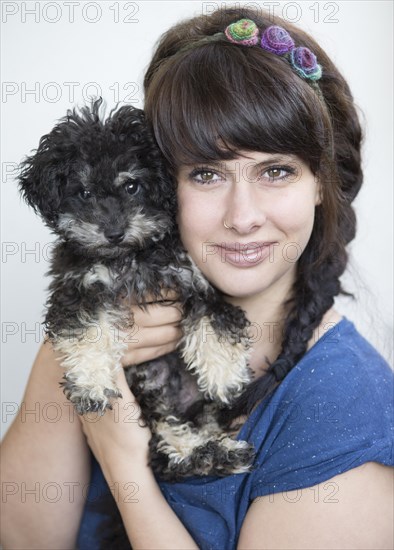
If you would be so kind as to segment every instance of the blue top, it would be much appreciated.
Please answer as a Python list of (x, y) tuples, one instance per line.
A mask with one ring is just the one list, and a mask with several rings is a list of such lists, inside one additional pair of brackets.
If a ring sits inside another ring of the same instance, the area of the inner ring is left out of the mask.
[[(243, 426), (236, 439), (252, 441), (257, 451), (254, 472), (223, 477), (195, 477), (181, 483), (159, 482), (165, 497), (201, 549), (206, 550), (235, 550), (242, 524), (251, 501), (257, 497), (314, 486), (364, 463), (372, 461), (394, 466), (393, 445), (393, 372), (381, 355), (359, 334), (352, 322), (344, 318), (321, 337), (284, 379), (273, 394), (259, 404)], [(99, 549), (99, 543), (94, 533), (103, 516), (93, 510), (89, 502), (96, 499), (89, 494), (78, 538), (78, 549)], [(109, 491), (97, 462), (93, 460), (92, 481), (91, 490)], [(328, 484), (324, 499), (335, 501), (335, 487)]]

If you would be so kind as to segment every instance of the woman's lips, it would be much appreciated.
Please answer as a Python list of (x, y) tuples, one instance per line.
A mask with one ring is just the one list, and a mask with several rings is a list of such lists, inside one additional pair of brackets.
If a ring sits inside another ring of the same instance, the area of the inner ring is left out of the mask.
[(221, 257), (221, 261), (225, 263), (227, 262), (237, 267), (253, 267), (263, 262), (269, 255), (275, 242), (258, 242), (254, 243), (248, 243), (244, 244), (238, 243), (230, 243), (232, 244), (223, 243), (216, 246)]

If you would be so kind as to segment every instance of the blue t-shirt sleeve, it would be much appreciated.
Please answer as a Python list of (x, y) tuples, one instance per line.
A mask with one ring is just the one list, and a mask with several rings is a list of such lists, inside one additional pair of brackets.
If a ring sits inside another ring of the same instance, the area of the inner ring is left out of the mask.
[[(393, 373), (381, 356), (357, 333), (358, 342), (348, 338), (345, 347), (331, 339), (306, 355), (281, 384), (272, 398), (260, 412), (262, 422), (255, 420), (251, 439), (258, 450), (256, 467), (251, 479), (251, 499), (269, 494), (311, 487), (369, 461), (373, 461), (388, 465), (394, 465), (393, 450)], [(266, 426), (267, 418), (271, 419)]]

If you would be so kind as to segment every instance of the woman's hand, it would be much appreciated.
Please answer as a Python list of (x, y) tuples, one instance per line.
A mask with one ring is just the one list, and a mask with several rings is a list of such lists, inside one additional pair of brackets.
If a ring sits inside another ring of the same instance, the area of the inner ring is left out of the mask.
[[(140, 408), (127, 383), (123, 369), (117, 373), (116, 385), (120, 390), (123, 397), (113, 401), (113, 410), (107, 410), (102, 417), (97, 413), (88, 413), (81, 417), (82, 428), (87, 439), (89, 446), (106, 474), (123, 456), (146, 465), (148, 458), (148, 445), (151, 435), (149, 428), (145, 426), (140, 414)], [(163, 302), (152, 302), (143, 310), (136, 305), (131, 306), (133, 316), (136, 329), (121, 362), (123, 367), (154, 359), (175, 350), (182, 333), (179, 325), (182, 315), (180, 305), (176, 303), (169, 305), (168, 300), (176, 300), (176, 296), (172, 293), (163, 294)]]
[(182, 335), (179, 323), (182, 318), (182, 313), (180, 303), (167, 304), (169, 300), (176, 300), (177, 296), (169, 292), (163, 296), (163, 302), (152, 302), (143, 310), (135, 304), (131, 306), (134, 322), (133, 331), (129, 338), (130, 342), (128, 348), (121, 361), (124, 367), (133, 364), (139, 364), (146, 361), (155, 359), (170, 352), (174, 351)]
[[(115, 490), (115, 499), (131, 544), (133, 548), (194, 549), (198, 548), (188, 532), (165, 499), (148, 464), (148, 445), (151, 430), (138, 424), (139, 409), (127, 384), (123, 369), (119, 369), (117, 384), (124, 398), (117, 400), (113, 410), (106, 411), (103, 416), (91, 415), (87, 414), (81, 417), (82, 428), (90, 446), (98, 461), (108, 485)], [(130, 500), (130, 490), (133, 490), (133, 501)]]
[(124, 459), (146, 465), (148, 457), (148, 443), (152, 434), (141, 418), (140, 408), (126, 381), (124, 370), (120, 369), (118, 373), (116, 383), (122, 394), (122, 398), (118, 398), (113, 404), (112, 410), (107, 410), (102, 416), (96, 412), (88, 413), (80, 417), (83, 431), (87, 439), (88, 444), (102, 468), (104, 475), (109, 474), (118, 463)]

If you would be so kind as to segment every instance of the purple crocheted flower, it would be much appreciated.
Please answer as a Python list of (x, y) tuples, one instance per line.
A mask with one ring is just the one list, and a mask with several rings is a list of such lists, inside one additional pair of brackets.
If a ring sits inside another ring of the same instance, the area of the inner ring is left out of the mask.
[(290, 55), (290, 62), (294, 68), (301, 77), (309, 79), (314, 81), (320, 79), (322, 74), (322, 70), (321, 66), (317, 62), (317, 58), (308, 48), (304, 47), (298, 47), (291, 50)]
[(295, 44), (293, 40), (287, 31), (282, 27), (273, 25), (267, 28), (264, 32), (261, 39), (261, 47), (266, 50), (270, 52), (275, 54), (282, 55), (288, 52), (293, 49)]

